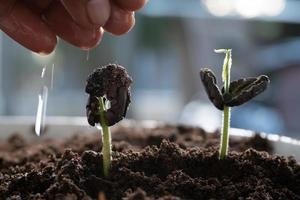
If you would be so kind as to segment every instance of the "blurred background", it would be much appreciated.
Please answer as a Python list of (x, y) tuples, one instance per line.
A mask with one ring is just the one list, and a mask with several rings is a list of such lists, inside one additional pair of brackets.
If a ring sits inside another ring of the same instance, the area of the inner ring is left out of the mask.
[[(134, 80), (132, 88), (132, 102), (127, 118), (160, 120), (171, 122), (178, 122), (201, 126), (210, 131), (221, 125), (221, 113), (209, 102), (198, 75), (201, 67), (210, 67), (217, 75), (221, 86), (221, 72), (224, 55), (214, 53), (214, 49), (223, 48), (229, 48), (233, 49), (232, 79), (267, 74), (271, 79), (271, 85), (267, 91), (250, 102), (238, 108), (233, 108), (232, 117), (232, 127), (275, 133), (300, 138), (300, 105), (300, 92), (298, 88), (300, 84), (300, 1), (294, 0), (183, 0), (150, 0), (146, 7), (136, 14), (136, 26), (131, 32), (124, 36), (116, 37), (106, 34), (100, 46), (88, 52), (77, 49), (61, 40), (55, 52), (48, 56), (42, 56), (32, 53), (19, 45), (2, 33), (0, 37), (0, 116), (35, 116), (37, 112), (39, 94), (44, 84), (49, 87), (47, 110), (47, 116), (84, 116), (87, 97), (84, 91), (86, 77), (96, 67), (110, 63), (117, 63), (126, 67)], [(41, 79), (42, 68), (46, 66), (45, 77)], [(51, 72), (54, 64), (53, 78)]]

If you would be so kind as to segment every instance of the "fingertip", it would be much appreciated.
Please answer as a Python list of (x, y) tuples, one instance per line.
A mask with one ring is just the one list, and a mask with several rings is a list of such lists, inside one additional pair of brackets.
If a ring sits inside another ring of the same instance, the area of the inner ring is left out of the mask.
[(36, 51), (32, 50), (35, 52), (42, 55), (47, 55), (53, 52), (57, 44), (57, 38), (53, 33), (53, 37), (49, 37), (44, 39), (44, 42), (41, 42), (41, 47), (37, 48)]
[(107, 22), (104, 26), (103, 28), (108, 32), (115, 35), (122, 35), (130, 31), (133, 27), (135, 23), (134, 12), (127, 11), (120, 8), (116, 6), (112, 6), (111, 15)]
[(135, 11), (140, 9), (149, 1), (147, 0), (125, 0), (127, 1), (123, 0), (114, 0), (117, 5), (121, 8), (125, 10), (131, 11)]
[(97, 30), (95, 30), (95, 34), (98, 36), (94, 37), (94, 39), (86, 43), (82, 43), (82, 44), (77, 47), (79, 47), (84, 50), (89, 50), (94, 48), (98, 46), (102, 40), (104, 33), (104, 31), (102, 27), (101, 27)]

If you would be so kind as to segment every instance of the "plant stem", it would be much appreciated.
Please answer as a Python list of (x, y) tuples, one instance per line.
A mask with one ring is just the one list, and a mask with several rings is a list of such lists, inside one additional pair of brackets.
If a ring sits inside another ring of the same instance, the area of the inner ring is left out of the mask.
[[(219, 155), (220, 160), (224, 159), (227, 155), (228, 151), (229, 137), (230, 121), (230, 117), (231, 111), (230, 107), (224, 106), (223, 116), (222, 131), (220, 146)], [(230, 82), (230, 73), (232, 62), (231, 53), (231, 49), (222, 49), (218, 50), (215, 50), (216, 53), (225, 53), (226, 55), (224, 59), (223, 68), (222, 78), (224, 83), (224, 87), (225, 93), (228, 93), (229, 92)]]
[(228, 150), (229, 137), (230, 121), (230, 107), (225, 106), (224, 108), (223, 115), (223, 123), (222, 130), (220, 150), (219, 152), (220, 152), (219, 158), (222, 160), (223, 159), (227, 156)]
[(105, 116), (105, 112), (106, 110), (104, 102), (103, 97), (101, 97), (99, 98), (100, 110), (100, 116), (102, 131), (102, 141), (103, 145), (102, 145), (103, 163), (103, 172), (105, 177), (108, 177), (109, 175), (110, 168), (111, 164), (111, 135), (109, 127), (108, 128)]

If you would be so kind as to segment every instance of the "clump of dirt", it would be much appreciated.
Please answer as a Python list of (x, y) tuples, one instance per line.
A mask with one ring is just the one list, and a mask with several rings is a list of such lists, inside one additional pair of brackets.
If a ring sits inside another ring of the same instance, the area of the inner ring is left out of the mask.
[(133, 128), (117, 127), (113, 133), (113, 159), (110, 178), (105, 179), (102, 173), (102, 156), (99, 152), (101, 147), (99, 134), (85, 135), (77, 135), (69, 139), (59, 140), (47, 140), (36, 142), (29, 142), (19, 136), (13, 136), (7, 140), (0, 143), (0, 199), (95, 199), (105, 195), (107, 199), (147, 200), (158, 199), (162, 200), (197, 199), (300, 199), (300, 165), (292, 158), (286, 158), (278, 156), (273, 156), (266, 152), (259, 152), (250, 147), (255, 145), (271, 153), (270, 144), (265, 140), (257, 136), (251, 139), (231, 140), (231, 152), (225, 160), (218, 160), (218, 149), (219, 133), (213, 133), (209, 134), (201, 129), (185, 126), (163, 126), (154, 128)]

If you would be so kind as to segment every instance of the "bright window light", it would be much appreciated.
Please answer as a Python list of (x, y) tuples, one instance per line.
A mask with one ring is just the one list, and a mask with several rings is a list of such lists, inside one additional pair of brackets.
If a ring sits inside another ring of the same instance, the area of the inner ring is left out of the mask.
[(285, 8), (286, 0), (204, 0), (202, 1), (207, 9), (212, 15), (220, 17), (224, 16), (233, 15), (239, 15), (245, 18), (252, 18), (262, 16), (276, 16), (280, 14), (284, 9)]

